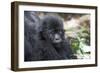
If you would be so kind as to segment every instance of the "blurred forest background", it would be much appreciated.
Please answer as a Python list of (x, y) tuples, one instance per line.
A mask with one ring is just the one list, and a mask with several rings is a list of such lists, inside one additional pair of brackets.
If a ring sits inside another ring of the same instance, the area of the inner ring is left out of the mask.
[(50, 12), (36, 12), (37, 15), (41, 18), (43, 18), (44, 15), (50, 15), (48, 14), (56, 15), (60, 16), (62, 18), (64, 26), (65, 34), (66, 39), (68, 39), (70, 43), (72, 49), (74, 53), (78, 58), (79, 59), (90, 59), (91, 58), (90, 54), (91, 56), (90, 40), (90, 14), (83, 14), (69, 13), (58, 13), (52, 12), (54, 13)]

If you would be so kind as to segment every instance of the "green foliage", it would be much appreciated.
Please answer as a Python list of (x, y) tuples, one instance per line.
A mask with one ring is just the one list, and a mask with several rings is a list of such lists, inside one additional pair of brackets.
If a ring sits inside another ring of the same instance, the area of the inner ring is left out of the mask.
[[(83, 51), (84, 46), (86, 45), (90, 46), (90, 32), (87, 28), (83, 27), (81, 27), (81, 29), (76, 33), (77, 37), (70, 37), (71, 47), (75, 55), (76, 54), (81, 55), (85, 55), (87, 53)], [(72, 30), (74, 30), (75, 29), (69, 30), (75, 32)], [(68, 32), (68, 30), (65, 31)], [(80, 54), (79, 52), (80, 50)]]
[(71, 47), (74, 53), (76, 54), (78, 52), (76, 51), (80, 49), (79, 46), (80, 43), (78, 39), (74, 38), (76, 39), (72, 38), (74, 39), (71, 39)]

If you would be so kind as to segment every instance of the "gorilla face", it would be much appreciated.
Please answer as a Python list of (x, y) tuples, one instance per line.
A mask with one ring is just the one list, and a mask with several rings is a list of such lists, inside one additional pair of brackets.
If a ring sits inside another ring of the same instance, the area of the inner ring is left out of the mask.
[(62, 20), (58, 17), (54, 16), (46, 16), (44, 20), (43, 21), (43, 30), (42, 34), (43, 32), (43, 37), (47, 40), (48, 40), (53, 43), (59, 43), (63, 41), (65, 37), (64, 35), (63, 24)]
[(45, 38), (48, 37), (48, 41), (49, 40), (53, 43), (59, 43), (63, 41), (64, 39), (63, 35), (64, 37), (64, 31), (62, 30), (47, 30), (49, 31), (45, 31), (44, 34)]

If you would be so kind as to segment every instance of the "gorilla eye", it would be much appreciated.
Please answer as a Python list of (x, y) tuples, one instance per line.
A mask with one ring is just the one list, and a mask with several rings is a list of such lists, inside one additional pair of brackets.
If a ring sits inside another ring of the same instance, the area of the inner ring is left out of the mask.
[(52, 30), (48, 30), (49, 33), (53, 34), (55, 32)]

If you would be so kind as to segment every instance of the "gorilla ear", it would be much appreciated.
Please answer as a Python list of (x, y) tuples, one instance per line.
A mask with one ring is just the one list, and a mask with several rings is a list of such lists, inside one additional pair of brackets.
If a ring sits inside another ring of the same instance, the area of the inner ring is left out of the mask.
[(39, 34), (39, 39), (44, 40), (45, 40), (45, 38), (43, 34), (43, 31), (40, 31)]

